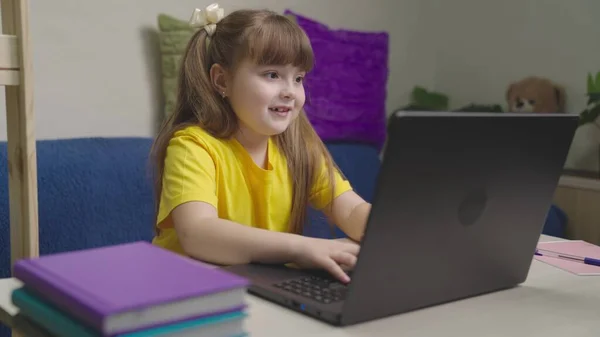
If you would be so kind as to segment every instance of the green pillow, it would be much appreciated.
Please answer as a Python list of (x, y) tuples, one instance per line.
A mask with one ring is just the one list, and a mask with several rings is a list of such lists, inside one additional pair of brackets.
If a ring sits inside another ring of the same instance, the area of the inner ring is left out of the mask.
[(162, 89), (165, 105), (164, 107), (166, 116), (171, 113), (175, 105), (176, 100), (177, 80), (180, 60), (184, 52), (188, 42), (194, 33), (196, 29), (189, 26), (188, 21), (175, 18), (166, 14), (158, 14), (159, 38), (162, 71), (161, 73)]
[[(189, 40), (195, 32), (197, 28), (193, 28), (189, 26), (189, 21), (176, 18), (166, 14), (159, 14), (158, 19), (160, 48), (162, 72), (161, 77), (163, 97), (165, 104), (165, 115), (169, 115), (173, 110), (176, 101), (177, 83), (177, 79), (179, 67), (179, 63)], [(285, 15), (292, 20), (295, 21), (295, 16), (291, 15)]]

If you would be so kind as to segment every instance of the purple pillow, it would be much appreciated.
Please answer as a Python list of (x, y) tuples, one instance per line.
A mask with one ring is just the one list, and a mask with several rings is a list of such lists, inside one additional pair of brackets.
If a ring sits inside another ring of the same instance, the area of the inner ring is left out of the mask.
[(310, 39), (315, 55), (315, 67), (306, 80), (307, 102), (305, 108), (309, 119), (323, 141), (352, 141), (371, 144), (381, 149), (385, 141), (386, 133), (386, 112), (385, 107), (388, 72), (388, 34), (384, 32), (364, 32), (344, 30), (333, 30), (322, 24), (286, 9), (285, 14), (295, 16), (297, 22), (304, 30)]

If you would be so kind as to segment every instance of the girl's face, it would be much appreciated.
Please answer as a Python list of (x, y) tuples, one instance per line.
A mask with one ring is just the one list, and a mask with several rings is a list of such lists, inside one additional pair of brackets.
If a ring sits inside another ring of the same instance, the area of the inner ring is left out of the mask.
[(292, 65), (280, 66), (263, 66), (247, 61), (240, 64), (231, 80), (227, 93), (228, 98), (233, 109), (238, 117), (245, 132), (251, 131), (256, 136), (270, 136), (282, 133), (298, 115), (305, 102), (305, 93), (303, 82), (305, 73)]

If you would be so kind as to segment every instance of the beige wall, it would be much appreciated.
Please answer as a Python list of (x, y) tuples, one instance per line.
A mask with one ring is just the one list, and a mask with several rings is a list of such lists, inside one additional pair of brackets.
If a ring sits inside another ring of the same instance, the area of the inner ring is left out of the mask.
[[(210, 1), (124, 0), (85, 1), (77, 0), (54, 0), (50, 1), (31, 1), (31, 31), (35, 85), (36, 136), (40, 139), (97, 136), (152, 136), (160, 110), (160, 84), (157, 79), (160, 69), (156, 41), (151, 32), (156, 26), (157, 14), (163, 12), (185, 19), (189, 18), (194, 8), (208, 5)], [(429, 67), (429, 62), (418, 55), (419, 44), (414, 38), (419, 31), (418, 0), (320, 0), (220, 0), (220, 5), (228, 10), (244, 7), (264, 7), (282, 12), (287, 8), (322, 21), (331, 26), (362, 30), (390, 32), (391, 52), (388, 111), (404, 103), (406, 94), (415, 83), (430, 84), (434, 73), (422, 70)], [(0, 139), (6, 139), (3, 90), (0, 99)]]
[[(428, 18), (421, 34), (428, 37), (435, 47), (432, 65), (434, 69), (433, 88), (449, 95), (451, 99), (451, 107), (456, 108), (473, 102), (488, 104), (498, 103), (506, 106), (504, 95), (509, 82), (531, 75), (545, 76), (565, 87), (568, 112), (579, 114), (586, 106), (587, 74), (600, 71), (600, 45), (595, 43), (600, 35), (600, 25), (597, 18), (600, 11), (600, 1), (594, 0), (445, 0), (425, 0), (421, 5), (421, 14)], [(600, 170), (600, 119), (597, 126), (590, 124), (577, 129), (566, 164), (567, 168), (594, 171)]]
[[(390, 68), (387, 107), (388, 113), (408, 103), (408, 95), (413, 85), (421, 85), (449, 94), (452, 109), (472, 102), (504, 104), (505, 87), (512, 81), (530, 75), (546, 76), (564, 85), (567, 93), (567, 108), (578, 114), (585, 106), (586, 73), (600, 71), (600, 46), (596, 43), (600, 30), (597, 17), (600, 12), (600, 2), (596, 0), (396, 0), (223, 0), (219, 3), (230, 11), (244, 6), (269, 8), (280, 11), (288, 8), (326, 23), (332, 27), (374, 31), (388, 31), (390, 35)], [(161, 111), (158, 75), (160, 70), (156, 41), (151, 32), (155, 29), (157, 13), (165, 12), (187, 20), (194, 7), (207, 5), (209, 1), (126, 0), (85, 1), (77, 0), (53, 0), (49, 1), (31, 1), (31, 32), (34, 56), (36, 134), (39, 139), (99, 136), (152, 136)], [(591, 142), (600, 142), (597, 128), (590, 127), (578, 133), (572, 157), (590, 151), (585, 148)], [(3, 92), (0, 96), (0, 141), (6, 138)], [(595, 168), (598, 162), (577, 164), (577, 158), (568, 160), (575, 165)]]
[(600, 1), (590, 0), (502, 0), (425, 0), (422, 11), (427, 13), (426, 35), (432, 36), (431, 41), (435, 48), (435, 88), (450, 95), (453, 108), (475, 101), (487, 103), (504, 103), (505, 90), (509, 83), (529, 75), (545, 76), (563, 85), (566, 90), (569, 111), (578, 113), (585, 108), (586, 77), (588, 72), (600, 72), (600, 45), (596, 42), (600, 33), (600, 25), (596, 16), (600, 11)]

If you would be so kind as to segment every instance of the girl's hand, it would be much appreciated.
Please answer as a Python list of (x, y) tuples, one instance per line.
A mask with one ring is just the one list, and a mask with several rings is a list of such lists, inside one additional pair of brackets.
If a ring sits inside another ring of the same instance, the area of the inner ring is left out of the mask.
[(351, 280), (344, 270), (344, 268), (351, 269), (354, 267), (360, 248), (357, 243), (349, 241), (322, 239), (317, 238), (301, 237), (295, 253), (295, 258), (293, 262), (298, 266), (302, 268), (308, 268), (323, 269), (329, 272), (333, 276), (345, 284)]

